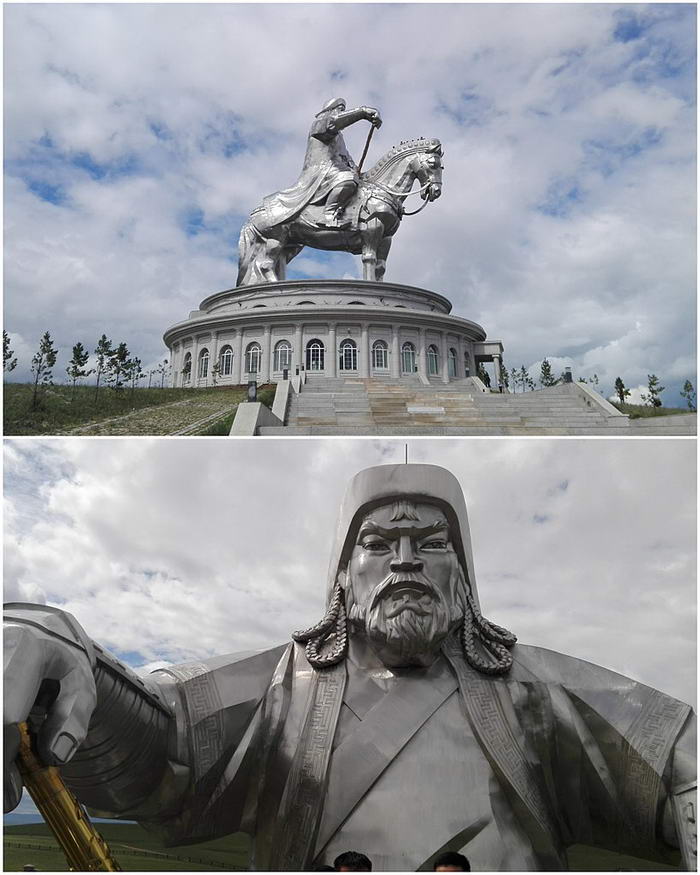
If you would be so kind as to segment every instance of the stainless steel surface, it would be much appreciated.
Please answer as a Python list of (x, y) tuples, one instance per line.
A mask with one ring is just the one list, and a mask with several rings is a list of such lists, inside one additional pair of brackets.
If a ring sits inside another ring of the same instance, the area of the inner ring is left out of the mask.
[[(367, 172), (361, 173), (349, 152), (342, 135), (342, 130), (360, 121), (369, 121), (375, 130), (382, 124), (381, 116), (376, 109), (364, 106), (347, 111), (341, 98), (328, 102), (316, 116), (309, 132), (305, 157), (300, 177), (292, 187), (266, 196), (243, 226), (239, 240), (239, 259), (238, 286), (285, 280), (286, 264), (306, 246), (328, 250), (345, 251), (362, 255), (364, 280), (382, 280), (392, 239), (404, 214), (404, 202), (410, 194), (420, 194), (425, 205), (439, 197), (442, 189), (442, 147), (437, 139), (420, 139), (403, 142), (390, 150)], [(416, 180), (420, 183), (417, 192), (411, 191)]]
[[(372, 468), (354, 477), (343, 505), (328, 577), (328, 615), (289, 644), (260, 653), (233, 655), (157, 671), (144, 683), (85, 638), (77, 623), (66, 615), (12, 607), (6, 683), (10, 738), (21, 702), (27, 703), (56, 663), (77, 671), (98, 704), (88, 728), (86, 712), (53, 715), (57, 734), (67, 716), (82, 744), (62, 771), (79, 797), (100, 812), (138, 818), (172, 844), (203, 840), (242, 830), (252, 835), (254, 869), (303, 870), (352, 847), (369, 854), (377, 870), (430, 869), (434, 855), (448, 849), (464, 852), (476, 870), (565, 870), (567, 845), (580, 842), (620, 849), (654, 860), (668, 860), (672, 846), (681, 848), (685, 867), (694, 868), (694, 717), (689, 706), (614, 672), (552, 651), (515, 644), (513, 635), (483, 619), (479, 610), (466, 507), (458, 481), (443, 469), (418, 464)], [(18, 669), (20, 649), (30, 670)], [(17, 793), (10, 777), (10, 801)]]

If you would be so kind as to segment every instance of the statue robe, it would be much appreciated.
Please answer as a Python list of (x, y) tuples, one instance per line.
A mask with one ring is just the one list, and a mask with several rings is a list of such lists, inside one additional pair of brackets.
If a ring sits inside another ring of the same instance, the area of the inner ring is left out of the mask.
[(259, 230), (268, 230), (277, 225), (290, 221), (311, 203), (321, 203), (335, 186), (345, 181), (358, 181), (357, 168), (346, 146), (342, 133), (335, 128), (333, 115), (324, 115), (314, 121), (309, 134), (307, 148), (300, 177), (292, 187), (266, 196), (261, 205), (251, 215), (251, 219)]
[(689, 706), (609, 670), (552, 651), (521, 645), (514, 647), (514, 665), (507, 677), (487, 678), (468, 667), (455, 642), (449, 642), (432, 668), (399, 671), (388, 686), (350, 663), (319, 671), (310, 667), (299, 645), (161, 670), (151, 676), (177, 708), (177, 757), (190, 766), (190, 782), (177, 816), (145, 822), (171, 845), (210, 839), (241, 830), (252, 836), (252, 867), (259, 870), (297, 870), (332, 861), (339, 852), (352, 849), (367, 853), (377, 870), (431, 869), (431, 859), (444, 849), (464, 852), (475, 870), (566, 870), (566, 845), (585, 843), (664, 860), (670, 851), (660, 836), (661, 811), (669, 792), (674, 745), (693, 718)]

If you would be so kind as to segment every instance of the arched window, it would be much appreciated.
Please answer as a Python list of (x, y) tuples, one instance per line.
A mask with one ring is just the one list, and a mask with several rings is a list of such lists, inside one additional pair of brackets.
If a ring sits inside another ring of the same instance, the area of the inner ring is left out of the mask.
[(264, 304), (257, 304), (253, 305), (253, 308), (264, 308), (267, 306)]
[(365, 305), (365, 302), (356, 300), (349, 302), (349, 305)]
[(402, 371), (405, 373), (414, 373), (416, 369), (415, 363), (416, 357), (415, 348), (413, 344), (407, 341), (402, 344)]
[(206, 379), (208, 375), (209, 357), (209, 351), (205, 348), (200, 351), (199, 356), (198, 374), (198, 378), (202, 379)]
[(303, 300), (305, 301), (301, 301), (297, 302), (297, 305), (313, 305), (315, 302), (308, 300)]
[(183, 379), (183, 384), (187, 384), (191, 381), (192, 373), (192, 355), (190, 351), (185, 354), (182, 371)]
[(274, 360), (273, 365), (274, 371), (282, 371), (291, 368), (291, 359), (292, 347), (288, 340), (282, 340), (277, 343), (274, 349)]
[(339, 370), (347, 370), (357, 371), (357, 345), (355, 341), (350, 339), (346, 339), (341, 342), (339, 350)]
[(457, 353), (454, 348), (450, 348), (448, 354), (448, 374), (449, 378), (456, 378), (457, 374)]
[(388, 369), (388, 346), (386, 342), (382, 340), (375, 340), (372, 346), (372, 367), (375, 369)]
[(325, 348), (322, 342), (316, 338), (307, 343), (306, 350), (306, 367), (307, 371), (320, 371), (324, 370), (325, 354)]
[(428, 373), (431, 375), (437, 375), (439, 372), (439, 356), (437, 347), (431, 344), (428, 348)]
[(248, 374), (256, 374), (260, 371), (261, 357), (262, 350), (260, 344), (254, 341), (247, 346), (245, 355), (246, 359), (246, 370)]
[(223, 347), (220, 353), (219, 366), (220, 364), (220, 376), (228, 376), (232, 373), (233, 352), (231, 347), (227, 345)]
[(464, 371), (465, 377), (470, 377), (470, 358), (469, 353), (465, 351), (464, 358)]

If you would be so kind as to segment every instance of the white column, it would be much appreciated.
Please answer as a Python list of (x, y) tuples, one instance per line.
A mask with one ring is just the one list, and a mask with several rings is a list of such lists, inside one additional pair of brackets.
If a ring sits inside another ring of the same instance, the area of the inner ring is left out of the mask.
[(448, 355), (447, 333), (442, 333), (441, 337), (442, 361), (442, 380), (445, 384), (449, 382)]
[(270, 346), (268, 360), (269, 379), (271, 382), (274, 378), (274, 349), (275, 343), (271, 336), (269, 346)]
[(261, 354), (261, 370), (260, 381), (263, 383), (268, 383), (270, 378), (270, 363), (271, 329), (268, 324), (264, 329), (263, 340)]
[(213, 367), (218, 361), (218, 357), (219, 337), (216, 332), (212, 332), (212, 341), (210, 345), (210, 354), (208, 376), (209, 378), (207, 382), (211, 381), (213, 385)]
[(419, 374), (426, 378), (428, 377), (426, 344), (426, 336), (424, 328), (419, 328), (418, 369)]
[(500, 359), (499, 355), (492, 356), (493, 362), (495, 378), (495, 382), (493, 388), (497, 390), (501, 382)]
[(196, 334), (193, 338), (192, 358), (191, 387), (194, 388), (198, 386), (199, 378), (199, 343)]
[(393, 378), (398, 378), (401, 372), (400, 365), (400, 352), (398, 326), (392, 324), (391, 356), (390, 363), (390, 373)]
[(359, 352), (360, 358), (359, 365), (360, 377), (364, 378), (369, 377), (369, 330), (368, 325), (362, 325), (361, 330), (361, 339)]
[(337, 371), (338, 354), (336, 336), (336, 323), (329, 323), (328, 346), (326, 357), (325, 366), (326, 373), (328, 377), (336, 377)]
[(243, 357), (242, 346), (242, 329), (236, 329), (233, 346), (233, 355), (232, 378), (233, 385), (240, 385), (242, 378), (243, 368), (242, 355)]
[(293, 374), (295, 373), (298, 366), (301, 371), (301, 367), (303, 360), (303, 351), (302, 324), (297, 324), (295, 331), (295, 337), (293, 355)]

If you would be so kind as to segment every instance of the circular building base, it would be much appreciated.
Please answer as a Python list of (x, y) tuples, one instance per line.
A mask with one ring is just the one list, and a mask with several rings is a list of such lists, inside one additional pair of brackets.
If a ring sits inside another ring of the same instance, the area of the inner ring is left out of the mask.
[(447, 382), (476, 374), (477, 362), (499, 359), (503, 348), (499, 342), (487, 342), (484, 329), (472, 321), (450, 315), (451, 302), (433, 291), (392, 283), (355, 280), (295, 280), (241, 287), (209, 295), (186, 320), (170, 327), (163, 336), (171, 354), (172, 386), (238, 385), (253, 379), (263, 382), (275, 382), (300, 370), (328, 378), (381, 376), (424, 382), (437, 379)]

